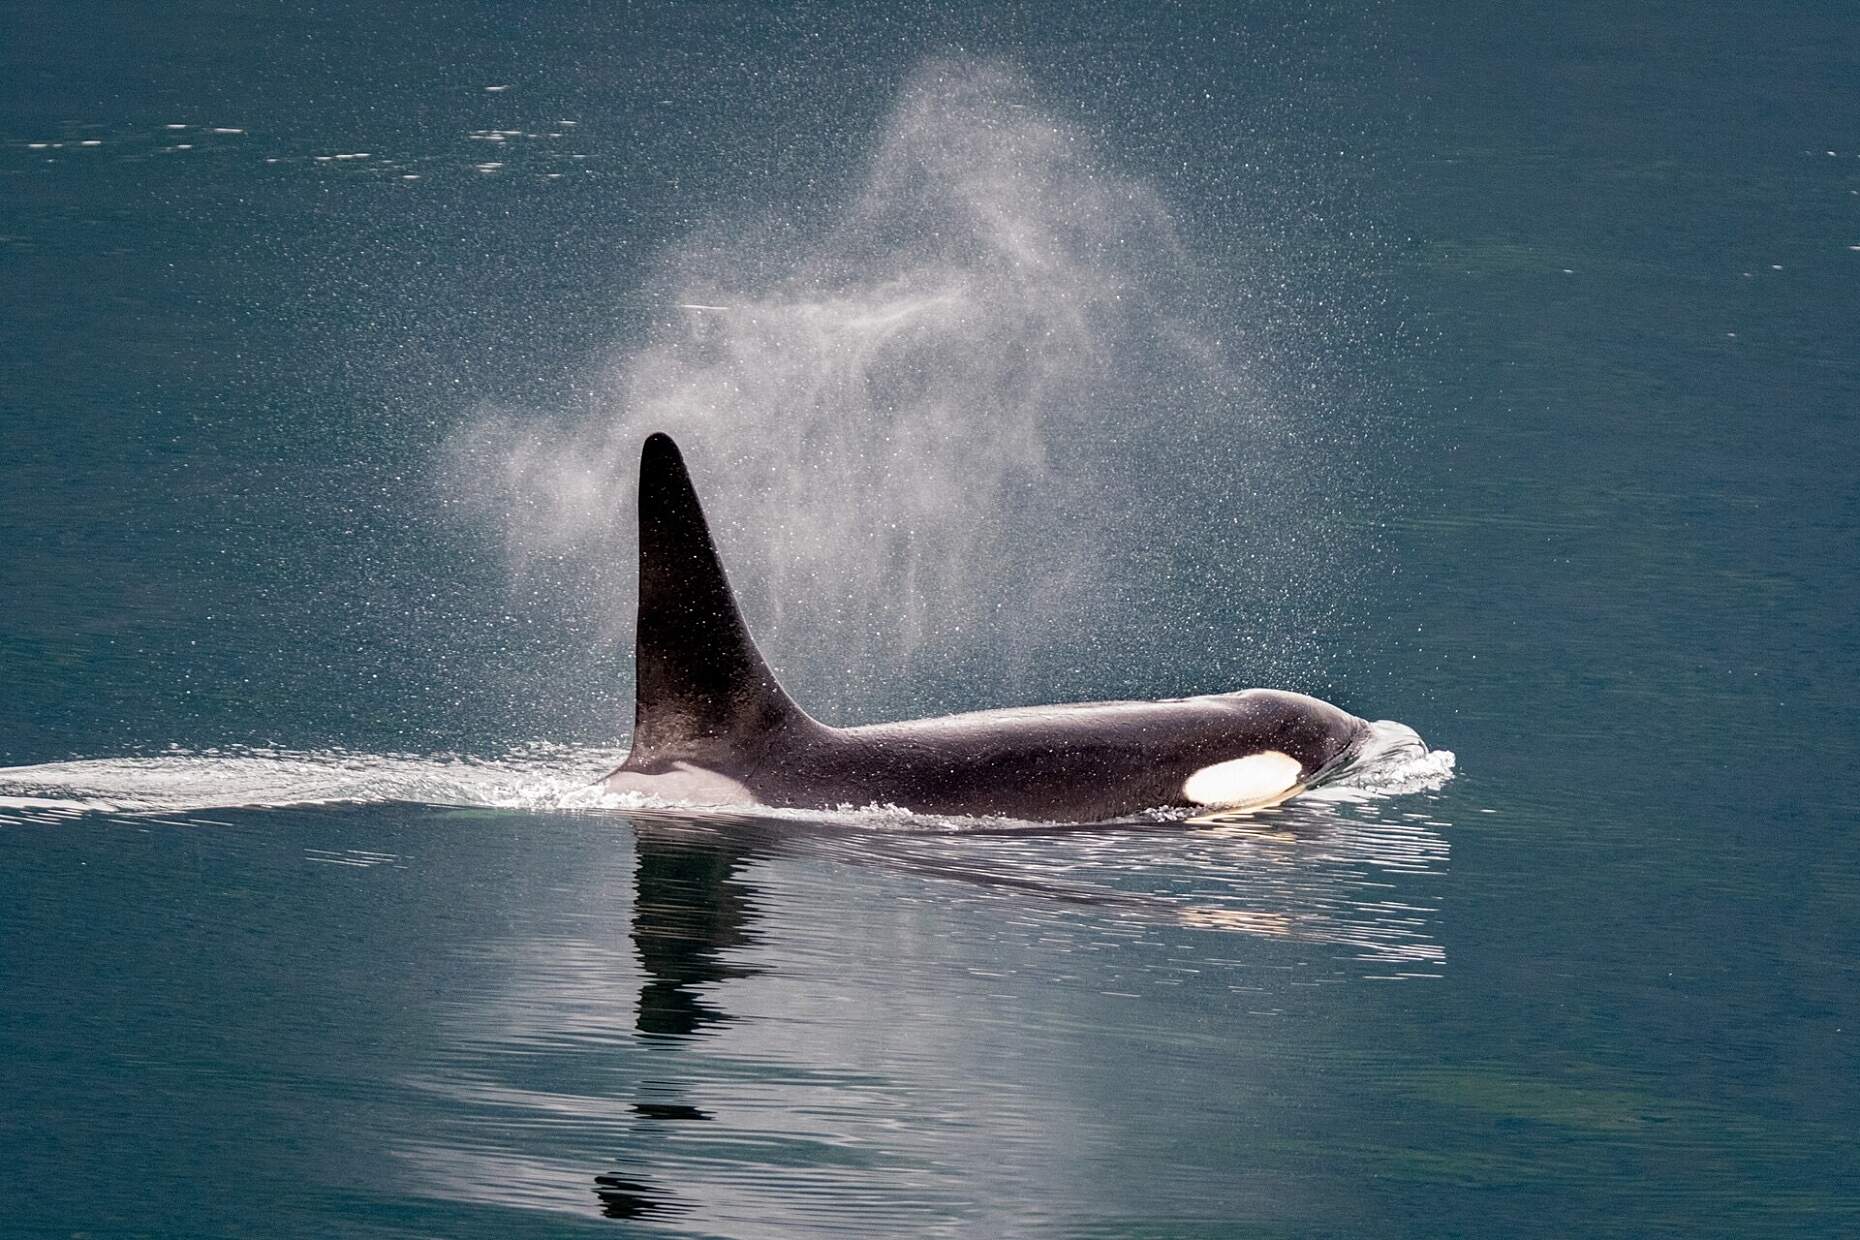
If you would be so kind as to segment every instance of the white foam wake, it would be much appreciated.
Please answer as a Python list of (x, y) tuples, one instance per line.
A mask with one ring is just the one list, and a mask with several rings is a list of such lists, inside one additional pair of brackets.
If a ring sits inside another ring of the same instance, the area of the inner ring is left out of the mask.
[(244, 806), (267, 807), (352, 802), (410, 802), (531, 809), (570, 807), (593, 793), (590, 785), (620, 760), (625, 751), (535, 744), (492, 758), (451, 755), (422, 756), (326, 750), (227, 749), (0, 768), (0, 809), (82, 812), (163, 813)]

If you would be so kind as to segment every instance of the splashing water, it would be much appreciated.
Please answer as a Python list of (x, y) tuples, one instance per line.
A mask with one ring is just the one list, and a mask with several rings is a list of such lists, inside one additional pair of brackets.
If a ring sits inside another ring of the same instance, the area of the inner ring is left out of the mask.
[(1370, 732), (1354, 760), (1342, 776), (1305, 794), (1310, 800), (1364, 801), (1436, 790), (1453, 778), (1457, 756), (1450, 750), (1430, 749), (1415, 729), (1393, 720), (1371, 721)]

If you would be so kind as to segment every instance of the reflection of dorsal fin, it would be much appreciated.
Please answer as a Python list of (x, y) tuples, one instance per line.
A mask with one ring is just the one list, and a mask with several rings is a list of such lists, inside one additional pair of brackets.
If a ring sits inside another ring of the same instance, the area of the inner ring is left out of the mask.
[(758, 740), (769, 732), (807, 719), (769, 671), (742, 619), (679, 450), (669, 436), (657, 432), (646, 439), (642, 452), (639, 494), (639, 589), (636, 636), (636, 712), (632, 749), (625, 765), (636, 769), (704, 753), (720, 743), (738, 752), (753, 751)]

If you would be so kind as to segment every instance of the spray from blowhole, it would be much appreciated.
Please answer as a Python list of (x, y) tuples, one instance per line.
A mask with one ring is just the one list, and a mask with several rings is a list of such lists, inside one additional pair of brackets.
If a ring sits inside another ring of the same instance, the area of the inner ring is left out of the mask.
[(1168, 650), (1186, 644), (1200, 661), (1254, 679), (1280, 671), (1261, 634), (1304, 631), (1338, 561), (1335, 527), (1312, 517), (1296, 479), (1315, 464), (1274, 384), (1273, 358), (1246, 352), (1246, 324), (1206, 322), (1211, 276), (1190, 257), (1162, 194), (1113, 168), (1084, 129), (1041, 106), (1026, 76), (1010, 65), (943, 60), (922, 67), (904, 87), (849, 198), (803, 243), (703, 230), (666, 254), (653, 290), (662, 314), (641, 345), (618, 353), (591, 377), (588, 406), (566, 414), (484, 409), (450, 440), (449, 489), (499, 530), (521, 590), (611, 643), (628, 641), (632, 583), (632, 499), (639, 442), (660, 429), (684, 445), (746, 612), (769, 659), (808, 708), (836, 722), (1026, 700), (1236, 688), (1242, 683), (1176, 684)]

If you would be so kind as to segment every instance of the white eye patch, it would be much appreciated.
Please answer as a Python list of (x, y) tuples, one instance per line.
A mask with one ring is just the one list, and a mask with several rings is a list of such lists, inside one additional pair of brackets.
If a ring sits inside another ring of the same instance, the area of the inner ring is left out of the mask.
[(1298, 761), (1279, 751), (1269, 750), (1201, 768), (1190, 775), (1183, 785), (1183, 795), (1191, 803), (1206, 806), (1234, 806), (1255, 805), (1280, 799), (1297, 790), (1302, 768)]

